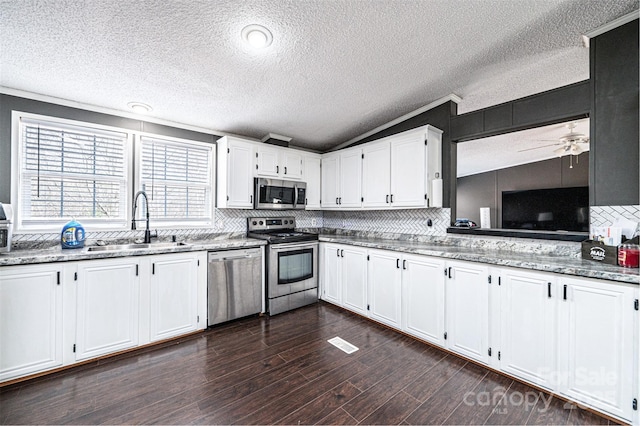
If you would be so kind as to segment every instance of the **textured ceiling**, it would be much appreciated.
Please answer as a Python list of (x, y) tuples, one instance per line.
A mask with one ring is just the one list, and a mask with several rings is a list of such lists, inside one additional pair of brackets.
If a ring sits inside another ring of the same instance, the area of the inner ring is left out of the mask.
[[(150, 117), (259, 139), (271, 132), (293, 137), (293, 145), (324, 151), (452, 93), (462, 97), (458, 112), (467, 112), (589, 78), (588, 50), (582, 46), (581, 35), (638, 8), (638, 0), (247, 0), (0, 0), (0, 86), (125, 112), (129, 101), (144, 102), (154, 107)], [(275, 37), (271, 47), (254, 52), (241, 44), (241, 28), (256, 23), (268, 27)]]

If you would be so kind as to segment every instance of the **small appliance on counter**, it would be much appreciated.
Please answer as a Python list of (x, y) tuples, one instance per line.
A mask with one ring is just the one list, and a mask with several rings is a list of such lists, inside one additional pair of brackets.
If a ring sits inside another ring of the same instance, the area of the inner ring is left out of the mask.
[(84, 247), (85, 235), (85, 231), (83, 226), (78, 222), (73, 219), (65, 224), (62, 229), (61, 236), (61, 247), (64, 249), (69, 249), (80, 248)]
[(11, 245), (13, 229), (13, 212), (12, 208), (10, 204), (4, 204), (0, 203), (0, 253), (7, 253), (11, 250)]

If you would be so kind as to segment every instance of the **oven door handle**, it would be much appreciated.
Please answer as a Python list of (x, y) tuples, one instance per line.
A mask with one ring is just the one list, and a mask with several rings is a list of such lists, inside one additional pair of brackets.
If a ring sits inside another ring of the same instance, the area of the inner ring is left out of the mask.
[(294, 249), (302, 249), (318, 247), (319, 244), (318, 241), (313, 241), (311, 242), (298, 242), (284, 243), (272, 244), (268, 246), (270, 250), (275, 251), (280, 251)]

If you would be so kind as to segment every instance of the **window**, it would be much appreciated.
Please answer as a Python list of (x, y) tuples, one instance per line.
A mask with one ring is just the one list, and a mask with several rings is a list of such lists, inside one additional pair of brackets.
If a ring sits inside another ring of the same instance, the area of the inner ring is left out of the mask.
[[(144, 190), (148, 195), (151, 228), (200, 227), (213, 225), (213, 211), (215, 144), (144, 134), (129, 130), (13, 111), (12, 201), (16, 210), (15, 225), (16, 232), (59, 232), (63, 224), (72, 219), (82, 222), (87, 230), (130, 230), (133, 196), (139, 190)], [(138, 201), (137, 217), (143, 219), (146, 207), (142, 196)]]
[(59, 229), (62, 224), (74, 218), (88, 224), (109, 224), (110, 229), (126, 227), (128, 160), (129, 138), (127, 133), (81, 125), (65, 121), (49, 121), (24, 115), (19, 117), (17, 163), (14, 167), (19, 170), (17, 184), (14, 188), (18, 206), (18, 229), (43, 230)]
[[(210, 225), (212, 221), (212, 201), (213, 145), (188, 141), (181, 141), (148, 136), (140, 136), (140, 154), (139, 187), (147, 193), (152, 221), (156, 223), (173, 224), (197, 224)], [(137, 217), (141, 217), (146, 208), (142, 203)]]

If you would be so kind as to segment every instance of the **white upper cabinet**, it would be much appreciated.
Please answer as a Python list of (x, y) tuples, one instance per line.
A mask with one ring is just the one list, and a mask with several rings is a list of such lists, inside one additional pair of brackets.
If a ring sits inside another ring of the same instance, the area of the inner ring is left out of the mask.
[(217, 208), (230, 208), (249, 209), (253, 208), (253, 190), (254, 162), (254, 143), (242, 139), (226, 136), (218, 140), (218, 164), (217, 187), (218, 188), (217, 203)]
[(336, 152), (334, 153), (323, 155), (321, 161), (322, 168), (321, 177), (321, 204), (322, 208), (337, 208), (339, 204), (340, 180), (340, 154)]
[[(350, 149), (343, 150), (324, 155), (328, 162), (338, 162), (339, 173), (334, 172), (333, 164), (328, 168), (323, 165), (322, 174), (323, 183), (332, 184), (337, 181), (338, 187), (335, 196), (330, 199), (323, 196), (322, 208), (359, 209), (413, 208), (435, 206), (442, 207), (442, 195), (440, 190), (434, 193), (433, 189), (435, 181), (441, 178), (441, 151), (442, 131), (431, 126), (424, 126), (419, 128), (394, 135)], [(333, 195), (332, 186), (327, 191), (327, 195)]]
[(391, 144), (391, 157), (390, 202), (392, 207), (425, 207), (428, 197), (426, 159), (425, 153), (427, 142), (425, 130), (404, 132), (394, 138)]
[(255, 146), (256, 154), (256, 176), (296, 180), (301, 180), (303, 176), (303, 156), (301, 151), (262, 143)]
[(306, 184), (306, 209), (310, 210), (315, 209), (320, 209), (321, 205), (320, 201), (321, 199), (321, 155), (317, 154), (305, 153), (303, 160), (303, 172), (304, 170), (303, 180)]
[(361, 202), (362, 168), (362, 151), (359, 147), (355, 149), (345, 150), (340, 152), (340, 184), (339, 207), (344, 208), (361, 208)]
[(368, 208), (379, 208), (388, 207), (390, 203), (391, 160), (390, 141), (367, 144), (363, 147), (363, 163), (362, 168), (363, 172), (362, 187), (362, 206)]

